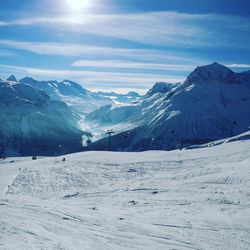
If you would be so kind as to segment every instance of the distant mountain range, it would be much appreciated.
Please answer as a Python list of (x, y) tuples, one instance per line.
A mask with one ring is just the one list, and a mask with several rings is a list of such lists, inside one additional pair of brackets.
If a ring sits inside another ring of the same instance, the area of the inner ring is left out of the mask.
[(105, 93), (101, 92), (95, 93), (85, 89), (79, 84), (69, 80), (65, 80), (60, 82), (54, 80), (46, 81), (39, 81), (29, 77), (26, 77), (18, 81), (13, 74), (6, 80), (0, 80), (0, 148), (7, 150), (9, 155), (14, 155), (18, 154), (25, 155), (33, 153), (36, 154), (46, 154), (48, 155), (57, 153), (61, 144), (60, 150), (66, 152), (78, 151), (82, 149), (82, 136), (88, 137), (91, 133), (83, 131), (80, 122), (81, 116), (93, 111), (105, 105), (129, 102), (139, 99), (139, 95), (135, 92), (131, 92), (127, 94)]
[[(30, 154), (55, 154), (59, 151), (70, 152), (82, 150), (82, 138), (89, 138), (93, 142), (83, 150), (108, 150), (108, 139), (104, 138), (106, 130), (113, 129), (115, 133), (112, 137), (112, 150), (129, 151), (138, 151), (156, 149), (167, 150), (205, 143), (239, 134), (248, 130), (250, 125), (250, 72), (236, 73), (224, 66), (217, 63), (209, 65), (198, 67), (191, 73), (183, 83), (168, 83), (160, 82), (155, 84), (145, 95), (141, 96), (134, 92), (123, 94), (99, 92), (95, 93), (85, 89), (79, 84), (68, 80), (60, 81), (39, 81), (26, 77), (18, 81), (15, 76), (11, 76), (6, 80), (0, 80), (0, 147), (8, 151), (25, 155)], [(100, 133), (97, 137), (92, 136)], [(80, 120), (80, 116), (85, 118)]]
[(126, 103), (136, 101), (140, 96), (135, 92), (130, 92), (127, 94), (119, 94), (112, 92), (92, 92), (84, 88), (79, 84), (70, 80), (66, 80), (59, 82), (55, 80), (43, 81), (36, 80), (30, 77), (25, 77), (18, 81), (14, 75), (12, 75), (6, 80), (13, 82), (17, 82), (30, 85), (35, 88), (45, 91), (53, 100), (57, 100), (65, 102), (74, 111), (80, 114), (87, 114), (94, 111), (99, 108), (106, 105), (115, 104)]
[(112, 99), (114, 103), (119, 105), (120, 104), (125, 104), (130, 103), (137, 102), (141, 97), (138, 93), (131, 91), (126, 94), (121, 94), (113, 92), (97, 92), (96, 94), (100, 96)]
[(107, 98), (92, 92), (85, 89), (79, 84), (69, 80), (65, 80), (60, 82), (54, 80), (50, 81), (41, 81), (35, 80), (29, 77), (25, 77), (18, 82), (25, 84), (28, 84), (36, 88), (43, 90), (54, 100), (59, 100), (65, 102), (69, 106), (76, 112), (81, 114), (85, 114), (93, 111), (105, 105), (111, 104), (114, 102), (109, 98)]
[[(235, 73), (226, 67), (217, 63), (214, 63), (209, 65), (196, 68), (188, 77), (184, 83), (177, 84), (161, 83), (157, 83), (142, 99), (139, 103), (120, 107), (107, 106), (95, 111), (86, 117), (86, 121), (95, 124), (95, 126), (114, 128), (117, 134), (112, 137), (112, 149), (124, 151), (138, 151), (154, 149), (164, 149), (166, 150), (198, 144), (236, 135), (243, 132), (247, 131), (250, 125), (250, 72)], [(87, 149), (94, 150), (106, 150), (108, 144), (105, 138), (93, 144)]]

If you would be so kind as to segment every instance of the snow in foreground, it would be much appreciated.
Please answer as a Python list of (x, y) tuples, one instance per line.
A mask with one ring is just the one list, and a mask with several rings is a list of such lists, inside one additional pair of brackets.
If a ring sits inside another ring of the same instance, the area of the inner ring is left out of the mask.
[(33, 161), (29, 158), (13, 158), (0, 162), (0, 249), (7, 249), (250, 249), (250, 141), (238, 141), (209, 148), (167, 152), (159, 151), (152, 151), (140, 153), (124, 153), (90, 152), (68, 155), (64, 163), (61, 158), (44, 158)]

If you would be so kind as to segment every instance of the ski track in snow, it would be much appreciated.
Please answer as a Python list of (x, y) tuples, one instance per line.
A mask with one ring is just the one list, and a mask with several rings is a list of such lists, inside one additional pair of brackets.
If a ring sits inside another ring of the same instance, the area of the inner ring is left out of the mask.
[(45, 157), (33, 162), (30, 157), (26, 158), (13, 158), (0, 162), (0, 249), (250, 249), (250, 141), (244, 141), (225, 144), (210, 148), (166, 152), (160, 151), (153, 151), (138, 153), (89, 152), (67, 155), (64, 163), (62, 157), (54, 158)]

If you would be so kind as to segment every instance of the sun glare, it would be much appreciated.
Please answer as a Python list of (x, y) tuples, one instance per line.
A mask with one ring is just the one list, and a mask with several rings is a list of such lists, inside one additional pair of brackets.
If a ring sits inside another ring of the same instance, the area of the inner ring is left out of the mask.
[(74, 11), (80, 11), (86, 8), (87, 8), (87, 7), (89, 4), (89, 0), (66, 0), (67, 5)]

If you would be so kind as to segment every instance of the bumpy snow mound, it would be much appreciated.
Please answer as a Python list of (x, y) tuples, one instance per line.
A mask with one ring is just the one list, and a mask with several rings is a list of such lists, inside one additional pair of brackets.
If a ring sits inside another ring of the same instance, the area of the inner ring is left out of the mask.
[(35, 153), (40, 154), (54, 154), (54, 152), (59, 150), (58, 145), (62, 145), (60, 150), (67, 152), (81, 149), (81, 137), (82, 133), (79, 128), (75, 118), (66, 104), (58, 101), (52, 101), (44, 91), (33, 88), (29, 85), (17, 83), (12, 83), (4, 81), (0, 81), (0, 141), (1, 147), (5, 147), (5, 151), (11, 150), (18, 154), (22, 154), (23, 155)]
[[(170, 149), (204, 143), (236, 135), (244, 132), (248, 130), (250, 123), (250, 78), (248, 73), (237, 74), (223, 66), (216, 63), (207, 66), (199, 67), (193, 72), (190, 75), (184, 83), (177, 86), (164, 94), (157, 93), (149, 97), (145, 97), (143, 101), (130, 110), (131, 116), (127, 117), (126, 121), (129, 125), (126, 132), (123, 125), (123, 133), (119, 133), (112, 138), (112, 150), (125, 150), (138, 151), (150, 149)], [(92, 145), (92, 149), (107, 149), (107, 138)], [(102, 120), (94, 120), (102, 124)], [(116, 109), (117, 115), (118, 117), (119, 109)], [(131, 124), (134, 124), (134, 128), (131, 128)], [(114, 115), (115, 110), (111, 110)]]

